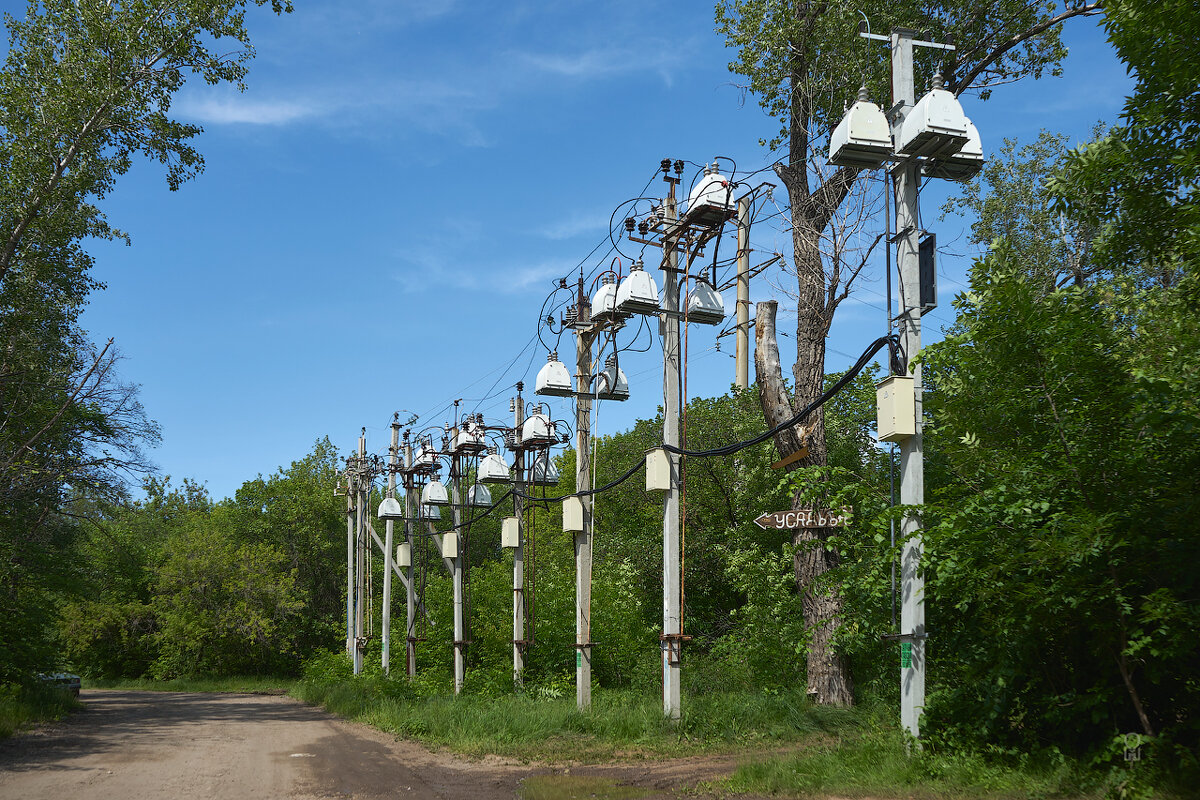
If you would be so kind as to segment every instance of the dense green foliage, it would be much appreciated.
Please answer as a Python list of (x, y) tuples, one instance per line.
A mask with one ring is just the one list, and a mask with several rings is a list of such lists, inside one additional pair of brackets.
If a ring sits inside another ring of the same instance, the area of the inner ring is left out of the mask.
[(85, 529), (79, 557), (87, 567), (86, 591), (62, 604), (60, 632), (70, 660), (83, 674), (99, 677), (160, 677), (298, 673), (301, 660), (315, 649), (332, 646), (341, 637), (340, 619), (344, 593), (344, 509), (330, 489), (337, 479), (337, 454), (327, 440), (321, 440), (309, 455), (266, 479), (259, 477), (245, 484), (234, 499), (213, 503), (201, 487), (186, 481), (180, 489), (152, 478), (146, 484), (147, 499), (123, 505)]
[(1010, 145), (958, 203), (977, 214), (976, 240), (995, 240), (971, 271), (969, 291), (957, 300), (958, 324), (949, 337), (923, 354), (932, 390), (927, 396), (933, 499), (926, 510), (931, 627), (946, 650), (928, 710), (935, 732), (949, 741), (997, 744), (1023, 749), (1046, 746), (1091, 753), (1099, 763), (1120, 756), (1127, 732), (1146, 737), (1157, 769), (1195, 771), (1200, 733), (1200, 585), (1194, 568), (1200, 549), (1195, 513), (1200, 471), (1193, 440), (1198, 420), (1200, 329), (1196, 314), (1197, 260), (1193, 194), (1197, 71), (1193, 60), (1166, 55), (1180, 50), (1200, 16), (1190, 5), (1117, 2), (1105, 22), (1111, 37), (1139, 80), (1120, 127), (1077, 151), (1065, 152), (1061, 137), (1046, 136), (1019, 150)]
[(1200, 462), (1188, 442), (1195, 429), (1195, 415), (1174, 411), (1190, 400), (1134, 365), (1160, 344), (1129, 328), (1113, 305), (1112, 288), (1103, 283), (1047, 291), (1014, 263), (1014, 254), (1002, 244), (973, 269), (971, 293), (960, 301), (960, 331), (927, 352), (926, 361), (935, 390), (928, 404), (947, 478), (929, 509), (928, 559), (932, 569), (930, 626), (953, 656), (940, 668), (949, 671), (932, 715), (991, 740), (1010, 739), (1024, 746), (1047, 740), (1074, 747), (1094, 746), (1098, 740), (1132, 730), (1152, 735), (1166, 728), (1193, 742), (1200, 699), (1194, 679), (1200, 618), (1193, 565), (1200, 554), (1193, 513), (1200, 486)]
[(1108, 263), (1146, 281), (1170, 283), (1183, 277), (1200, 256), (1200, 211), (1195, 190), (1200, 172), (1200, 70), (1194, 57), (1194, 43), (1200, 35), (1200, 17), (1193, 4), (1179, 0), (1110, 0), (1106, 5), (1105, 28), (1120, 57), (1137, 81), (1134, 93), (1126, 100), (1122, 123), (1104, 137), (1069, 154), (1066, 170), (1052, 182), (1058, 205), (1075, 219), (1085, 219), (1101, 226), (1101, 248)]
[[(102, 197), (136, 151), (165, 160), (173, 183), (199, 166), (185, 130), (160, 114), (180, 75), (168, 71), (136, 101), (145, 140), (96, 140), (96, 174), (64, 171), (41, 203), (17, 197), (18, 188), (41, 185), (27, 170), (28, 142), (47, 135), (29, 115), (31, 86), (68, 92), (64, 70), (38, 40), (49, 21), (10, 22), (15, 44), (0, 85), (3, 233), (22, 238), (0, 277), (0, 664), (0, 707), (61, 709), (34, 689), (12, 686), (53, 661), (56, 647), (77, 671), (96, 678), (218, 678), (235, 674), (304, 676), (303, 696), (392, 730), (482, 753), (502, 740), (556, 756), (561, 734), (601, 739), (610, 752), (632, 745), (672, 753), (694, 742), (746, 744), (830, 731), (802, 696), (808, 647), (790, 532), (761, 530), (752, 519), (793, 502), (855, 509), (849, 526), (801, 546), (835, 550), (837, 566), (818, 579), (844, 599), (835, 644), (851, 665), (859, 695), (894, 704), (898, 654), (879, 637), (892, 630), (889, 453), (874, 443), (874, 373), (861, 374), (825, 408), (827, 464), (784, 474), (770, 468), (777, 455), (769, 442), (729, 456), (685, 460), (684, 514), (685, 717), (678, 728), (664, 723), (657, 701), (661, 596), (661, 503), (635, 477), (596, 497), (593, 614), (595, 707), (590, 715), (573, 710), (574, 563), (557, 502), (531, 502), (526, 559), (529, 648), (524, 693), (514, 693), (511, 673), (512, 555), (499, 547), (498, 512), (466, 530), (468, 649), (466, 697), (451, 700), (452, 591), (432, 537), (422, 532), (414, 555), (422, 604), (415, 680), (380, 675), (381, 600), (372, 593), (367, 675), (352, 678), (344, 655), (345, 499), (335, 495), (341, 463), (330, 441), (269, 477), (256, 477), (219, 502), (191, 481), (148, 478), (140, 501), (128, 499), (121, 471), (146, 467), (139, 448), (157, 434), (130, 389), (112, 378), (113, 350), (92, 348), (75, 320), (92, 284), (81, 235), (116, 235), (86, 198)], [(928, 382), (925, 532), (930, 652), (927, 755), (902, 759), (903, 742), (881, 724), (823, 756), (768, 765), (739, 785), (791, 791), (894, 791), (914, 785), (1010, 784), (995, 758), (1013, 758), (1041, 792), (1063, 791), (1068, 758), (1100, 769), (1099, 790), (1142, 791), (1120, 759), (1129, 732), (1148, 744), (1144, 777), (1167, 782), (1195, 776), (1200, 736), (1199, 456), (1193, 442), (1200, 419), (1199, 223), (1195, 216), (1198, 65), (1179, 55), (1200, 16), (1191, 6), (1117, 0), (1105, 24), (1139, 81), (1121, 126), (1074, 153), (1058, 135), (1007, 145), (948, 208), (975, 216), (974, 242), (989, 248), (974, 265), (948, 338), (921, 354)], [(695, 450), (747, 439), (763, 428), (755, 391), (689, 400), (684, 420), (686, 445)], [(594, 441), (595, 484), (611, 482), (661, 440), (661, 417)], [(1014, 72), (1054, 64), (1059, 46), (1051, 39), (1012, 54)], [(91, 42), (112, 22), (102, 15), (66, 24), (65, 34)], [(226, 3), (217, 34), (243, 42), (239, 3)], [(747, 24), (768, 25), (764, 3), (726, 3)], [(551, 496), (574, 490), (574, 453), (567, 451)], [(200, 74), (240, 81), (242, 61), (202, 65)], [(52, 91), (46, 119), (62, 121), (64, 100)], [(382, 583), (382, 558), (369, 564), (373, 587)], [(70, 16), (70, 4), (48, 3), (45, 13)], [(391, 617), (404, 619), (404, 595), (397, 591)]]
[[(126, 497), (126, 481), (150, 469), (141, 448), (157, 441), (158, 430), (139, 405), (136, 388), (122, 383), (115, 372), (119, 353), (111, 341), (95, 347), (77, 321), (90, 293), (102, 285), (90, 272), (94, 263), (83, 245), (88, 238), (129, 239), (110, 224), (97, 205), (140, 157), (162, 164), (172, 190), (202, 169), (203, 159), (191, 142), (201, 129), (170, 118), (171, 100), (190, 75), (210, 84), (241, 84), (252, 52), (243, 19), (250, 0), (179, 0), (165, 4), (138, 2), (77, 3), (70, 0), (30, 0), (21, 16), (4, 13), (9, 42), (0, 75), (0, 684), (28, 680), (34, 670), (52, 668), (56, 658), (51, 638), (57, 601), (77, 590), (74, 555), (82, 529), (77, 520), (103, 517), (103, 507)], [(290, 10), (285, 0), (271, 0), (276, 12)], [(131, 607), (122, 616), (137, 616)]]

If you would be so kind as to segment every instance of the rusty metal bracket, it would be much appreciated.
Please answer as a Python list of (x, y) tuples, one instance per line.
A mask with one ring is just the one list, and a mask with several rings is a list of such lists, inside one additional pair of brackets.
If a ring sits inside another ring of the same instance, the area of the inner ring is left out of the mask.
[(660, 634), (660, 641), (667, 643), (668, 662), (673, 665), (681, 664), (682, 646), (684, 642), (691, 641), (693, 637), (689, 635), (679, 634)]

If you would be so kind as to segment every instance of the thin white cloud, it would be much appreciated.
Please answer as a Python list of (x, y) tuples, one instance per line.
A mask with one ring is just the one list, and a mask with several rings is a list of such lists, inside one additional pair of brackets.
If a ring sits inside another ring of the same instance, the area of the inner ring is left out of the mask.
[(518, 292), (537, 287), (549, 287), (556, 278), (569, 273), (570, 267), (559, 260), (507, 270), (501, 270), (496, 274), (505, 289), (510, 292)]
[(566, 78), (595, 79), (641, 71), (656, 71), (666, 80), (670, 80), (669, 69), (678, 63), (678, 57), (673, 54), (675, 49), (648, 47), (636, 50), (616, 47), (586, 49), (578, 53), (564, 54), (517, 52), (510, 54), (513, 59), (534, 70)]
[(609, 216), (608, 212), (587, 214), (577, 212), (567, 217), (543, 228), (539, 232), (545, 238), (555, 241), (569, 239), (582, 234), (587, 234), (605, 230), (609, 221)]
[(221, 97), (210, 96), (206, 97), (184, 97), (176, 107), (181, 115), (204, 124), (241, 124), (278, 126), (318, 116), (324, 112), (314, 104), (289, 101), (253, 100), (239, 96)]
[(559, 260), (549, 260), (532, 264), (477, 266), (473, 269), (464, 269), (454, 256), (447, 255), (447, 248), (421, 247), (408, 250), (402, 254), (400, 259), (408, 264), (392, 272), (392, 279), (404, 286), (407, 292), (444, 291), (449, 288), (469, 293), (500, 295), (520, 294), (533, 290), (549, 290), (558, 277), (571, 272), (571, 265)]

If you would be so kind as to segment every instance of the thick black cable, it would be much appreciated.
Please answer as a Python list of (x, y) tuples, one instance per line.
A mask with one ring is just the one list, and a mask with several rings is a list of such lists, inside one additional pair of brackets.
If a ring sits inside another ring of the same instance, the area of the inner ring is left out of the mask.
[(861, 372), (879, 350), (887, 346), (892, 356), (901, 346), (898, 336), (892, 335), (879, 338), (872, 343), (853, 366), (836, 383), (810, 404), (788, 420), (748, 440), (707, 450), (689, 451), (663, 443), (662, 448), (670, 452), (690, 457), (706, 457), (732, 454), (751, 446), (759, 444), (787, 429), (796, 426), (838, 393)]
[[(877, 353), (884, 347), (889, 347), (889, 355), (895, 374), (903, 374), (904, 370), (895, 370), (897, 362), (903, 365), (904, 359), (899, 337), (894, 334), (876, 339), (845, 374), (816, 400), (790, 419), (750, 439), (707, 450), (690, 451), (664, 444), (659, 447), (675, 454), (696, 458), (729, 455), (763, 442), (779, 433), (800, 423), (837, 394), (860, 373)], [(554, 497), (538, 497), (526, 494), (514, 488), (511, 493), (524, 499), (561, 502), (568, 498), (589, 496), (601, 493), (622, 483), (645, 466), (644, 460), (636, 463), (621, 476), (603, 486)]]
[(592, 489), (587, 489), (559, 496), (547, 497), (526, 494), (514, 488), (510, 494), (528, 500), (535, 500), (547, 502), (561, 502), (570, 497), (582, 497), (596, 495), (615, 487), (624, 482), (645, 467), (645, 462), (642, 460), (637, 462), (626, 471), (623, 475), (608, 483)]
[(491, 514), (496, 508), (513, 494), (515, 490), (507, 492), (483, 511), (457, 525), (452, 526), (444, 530), (438, 530), (435, 532), (439, 535), (468, 527), (475, 522), (485, 518)]

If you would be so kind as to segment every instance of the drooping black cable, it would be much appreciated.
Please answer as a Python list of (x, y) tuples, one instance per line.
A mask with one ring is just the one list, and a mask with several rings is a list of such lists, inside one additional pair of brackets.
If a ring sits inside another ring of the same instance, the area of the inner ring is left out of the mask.
[[(664, 444), (660, 446), (669, 452), (695, 458), (729, 455), (763, 442), (779, 433), (800, 423), (839, 392), (861, 372), (879, 350), (886, 346), (889, 350), (889, 357), (893, 363), (906, 361), (898, 335), (889, 335), (875, 340), (852, 367), (832, 386), (813, 402), (790, 419), (750, 439), (707, 450), (691, 451)], [(583, 497), (601, 493), (622, 483), (644, 467), (644, 461), (636, 463), (622, 475), (609, 483), (591, 490), (584, 490), (555, 497), (533, 497), (514, 488), (511, 493), (524, 499), (537, 499), (546, 502), (556, 501), (561, 502), (570, 497)]]
[(469, 519), (458, 525), (453, 526), (442, 532), (443, 533), (457, 530), (461, 528), (468, 527), (475, 522), (489, 516), (496, 508), (513, 494), (515, 490), (510, 490), (497, 500), (485, 509)]
[(689, 451), (666, 444), (661, 446), (667, 451), (690, 457), (706, 457), (732, 454), (767, 440), (779, 433), (800, 423), (834, 396), (860, 373), (878, 351), (887, 346), (891, 355), (902, 347), (898, 337), (893, 335), (879, 338), (872, 343), (853, 366), (829, 389), (790, 419), (748, 440), (716, 448), (698, 451)]
[(594, 489), (578, 491), (574, 493), (551, 497), (542, 497), (526, 494), (514, 488), (510, 494), (528, 500), (536, 500), (546, 502), (561, 502), (570, 497), (582, 497), (596, 495), (615, 487), (627, 480), (646, 466), (643, 460), (637, 462), (618, 478)]

